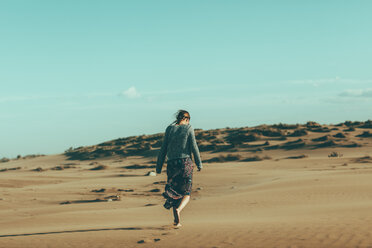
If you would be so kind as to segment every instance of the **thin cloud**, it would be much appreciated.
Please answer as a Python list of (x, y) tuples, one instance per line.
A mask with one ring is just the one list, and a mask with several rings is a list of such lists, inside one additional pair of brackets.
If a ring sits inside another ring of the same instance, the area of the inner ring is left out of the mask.
[[(155, 91), (143, 92), (143, 95), (158, 95), (175, 94), (182, 93), (193, 92), (197, 92), (204, 90), (202, 89), (200, 88), (190, 88), (188, 89), (170, 90)], [(203, 89), (205, 90), (207, 90), (207, 87), (206, 89)]]
[(122, 92), (122, 95), (128, 98), (132, 99), (141, 97), (141, 94), (138, 92), (134, 86), (133, 86), (128, 89)]
[(293, 84), (305, 84), (314, 85), (312, 86), (317, 87), (322, 84), (336, 83), (344, 80), (337, 76), (337, 77), (332, 78), (314, 79), (296, 80), (289, 81)]
[(366, 98), (372, 98), (372, 89), (358, 89), (356, 90), (346, 90), (340, 93), (339, 96), (342, 97), (349, 97)]
[(119, 96), (123, 96), (132, 99), (139, 98), (143, 96), (145, 100), (149, 102), (153, 102), (159, 98), (159, 96), (163, 95), (167, 95), (180, 94), (192, 92), (199, 92), (205, 90), (211, 89), (209, 88), (204, 88), (206, 89), (198, 88), (177, 89), (153, 91), (142, 92), (140, 94), (134, 86), (133, 86), (128, 89), (120, 93)]
[(337, 77), (330, 78), (316, 79), (311, 79), (295, 80), (291, 80), (290, 83), (295, 84), (304, 84), (311, 85), (315, 87), (317, 87), (321, 85), (328, 84), (342, 83), (347, 84), (352, 83), (350, 84), (355, 84), (372, 83), (372, 80), (350, 79), (352, 78), (342, 78), (337, 76)]
[(113, 93), (103, 92), (90, 92), (84, 93), (78, 92), (74, 94), (49, 95), (18, 95), (4, 96), (0, 96), (0, 103), (13, 102), (35, 101), (46, 100), (64, 99), (79, 98), (79, 99), (84, 98), (110, 97), (117, 96), (117, 95), (126, 97), (132, 99), (139, 98), (146, 95), (147, 100), (151, 101), (156, 99), (156, 96), (163, 95), (176, 94), (180, 94), (190, 92), (196, 92), (210, 89), (212, 88), (207, 88), (203, 89), (199, 88), (194, 88), (174, 90), (168, 90), (152, 91), (140, 93), (133, 85), (131, 87), (124, 91), (118, 94), (114, 92)]

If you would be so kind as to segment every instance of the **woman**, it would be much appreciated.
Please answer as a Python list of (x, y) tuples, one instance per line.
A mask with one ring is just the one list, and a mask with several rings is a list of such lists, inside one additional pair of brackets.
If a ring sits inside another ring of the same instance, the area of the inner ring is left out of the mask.
[(202, 163), (200, 157), (199, 150), (195, 138), (194, 130), (189, 123), (190, 121), (190, 114), (184, 110), (179, 110), (176, 114), (176, 120), (166, 128), (164, 139), (157, 161), (156, 172), (160, 175), (166, 155), (167, 157), (167, 183), (163, 195), (166, 200), (164, 207), (168, 209), (173, 207), (174, 221), (174, 225), (177, 227), (181, 226), (180, 221), (180, 213), (190, 200), (190, 195), (192, 187), (193, 162), (191, 156), (192, 153), (199, 172), (202, 168)]

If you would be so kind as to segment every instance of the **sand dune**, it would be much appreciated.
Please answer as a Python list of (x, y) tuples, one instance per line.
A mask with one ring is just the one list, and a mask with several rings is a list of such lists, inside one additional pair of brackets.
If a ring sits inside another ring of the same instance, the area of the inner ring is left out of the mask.
[[(182, 228), (173, 229), (171, 212), (163, 208), (162, 192), (166, 178), (165, 172), (155, 177), (146, 175), (153, 170), (154, 160), (159, 148), (159, 135), (121, 139), (104, 143), (105, 151), (97, 146), (76, 149), (73, 157), (60, 154), (24, 159), (16, 159), (0, 164), (0, 247), (148, 247), (350, 247), (372, 247), (372, 158), (372, 139), (364, 133), (371, 127), (369, 122), (347, 122), (328, 126), (311, 123), (302, 126), (281, 124), (280, 125), (249, 128), (197, 131), (198, 143), (205, 148), (201, 155), (204, 162), (204, 171), (195, 173), (191, 201), (182, 213)], [(327, 145), (319, 145), (329, 141), (335, 142)], [(343, 132), (351, 126), (354, 130)], [(334, 151), (338, 156), (328, 156)], [(132, 147), (126, 153), (124, 147)], [(101, 169), (91, 170), (101, 165)], [(307, 132), (295, 131), (303, 129)]]

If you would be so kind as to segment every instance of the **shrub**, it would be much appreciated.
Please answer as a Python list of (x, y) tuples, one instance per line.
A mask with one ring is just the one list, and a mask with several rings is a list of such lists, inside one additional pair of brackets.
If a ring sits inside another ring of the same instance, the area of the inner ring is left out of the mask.
[(351, 143), (343, 145), (343, 147), (352, 148), (358, 147), (362, 147), (362, 145), (358, 143), (354, 142)]
[(216, 149), (217, 147), (217, 146), (213, 144), (210, 144), (206, 145), (199, 145), (198, 147), (201, 152), (206, 151), (212, 151)]
[(298, 140), (293, 142), (288, 142), (285, 144), (280, 147), (287, 150), (296, 149), (306, 146), (305, 145), (307, 144), (301, 139)]
[(320, 128), (310, 128), (309, 131), (316, 132), (324, 133), (325, 132), (330, 132), (331, 130), (327, 127), (321, 128), (323, 127), (318, 127)]
[(272, 159), (271, 157), (267, 156), (262, 157), (256, 156), (251, 156), (253, 157), (249, 157), (242, 160), (240, 161), (248, 162), (259, 161)]
[(311, 140), (316, 142), (319, 141), (323, 141), (330, 140), (331, 137), (328, 135), (324, 135), (326, 136), (323, 136), (316, 138), (313, 139)]
[(71, 152), (75, 149), (72, 147), (71, 147), (66, 150), (65, 151), (66, 154)]
[(348, 127), (350, 128), (343, 130), (347, 132), (349, 132), (357, 130), (353, 127)]
[(298, 129), (296, 130), (287, 136), (294, 137), (298, 137), (307, 135), (309, 133), (304, 129)]
[(15, 167), (13, 168), (5, 168), (0, 170), (0, 172), (3, 172), (13, 170), (18, 170), (22, 168), (20, 167)]
[(269, 129), (264, 129), (263, 131), (262, 129), (262, 134), (263, 136), (272, 137), (280, 137), (284, 135), (282, 131), (281, 130)]
[(0, 158), (0, 163), (10, 162), (9, 161), (11, 160), (5, 157), (4, 156), (1, 160)]
[(363, 124), (363, 122), (357, 121), (354, 122), (350, 121), (346, 121), (344, 122), (345, 126), (351, 127), (352, 126), (359, 126)]
[(372, 128), (372, 121), (371, 120), (367, 120), (369, 121), (363, 122), (365, 123), (361, 125), (360, 128), (370, 128), (368, 129)]
[(242, 160), (242, 161), (247, 162), (258, 161), (262, 161), (263, 159), (261, 157), (257, 156), (251, 156), (253, 157), (249, 157)]
[(332, 147), (337, 145), (337, 143), (332, 140), (328, 140), (330, 141), (326, 141), (317, 145), (318, 149), (320, 147)]
[(227, 156), (221, 155), (217, 157), (213, 158), (210, 159), (205, 161), (206, 162), (221, 162), (236, 161), (241, 159), (241, 156), (239, 155), (228, 154)]
[(334, 152), (336, 151), (332, 152), (328, 155), (329, 159), (331, 157), (341, 157), (344, 155), (337, 153), (339, 152)]
[(291, 125), (279, 123), (280, 124), (276, 124), (272, 125), (273, 128), (282, 129), (297, 129), (299, 126), (299, 124)]
[(90, 169), (91, 170), (104, 170), (108, 168), (108, 166), (104, 165), (99, 165), (95, 167)]
[(307, 155), (301, 154), (303, 155), (293, 156), (287, 157), (287, 159), (300, 159), (308, 157)]
[(356, 136), (357, 137), (364, 137), (365, 138), (372, 137), (372, 133), (368, 132), (370, 131), (365, 131), (361, 134)]
[(255, 141), (259, 139), (259, 136), (256, 134), (249, 134), (247, 135), (246, 133), (234, 132), (235, 133), (231, 133), (226, 137), (226, 141), (231, 144), (236, 145), (243, 144), (241, 143), (246, 142)]
[(150, 168), (154, 168), (157, 166), (153, 165), (141, 165), (135, 164), (133, 165), (125, 166), (122, 168), (129, 169), (141, 169)]
[(217, 144), (221, 144), (226, 143), (222, 140), (224, 139), (220, 139), (219, 138), (215, 139), (210, 141), (210, 142), (215, 145)]
[(333, 135), (333, 137), (340, 138), (346, 138), (346, 137), (343, 133), (339, 132), (341, 133), (337, 133), (336, 135)]
[(311, 128), (317, 127), (321, 127), (321, 125), (316, 122), (310, 121), (309, 120), (306, 124), (306, 127)]
[(38, 157), (45, 156), (44, 154), (29, 154), (31, 155), (27, 155), (23, 157), (23, 159), (34, 158)]
[(66, 165), (61, 165), (51, 168), (53, 170), (62, 170), (72, 168), (76, 168), (76, 167), (70, 164), (64, 164)]
[(368, 156), (366, 156), (362, 157), (353, 159), (353, 162), (360, 163), (372, 163), (372, 157)]
[(228, 154), (225, 158), (225, 161), (234, 161), (242, 159), (241, 158), (241, 156), (239, 155)]

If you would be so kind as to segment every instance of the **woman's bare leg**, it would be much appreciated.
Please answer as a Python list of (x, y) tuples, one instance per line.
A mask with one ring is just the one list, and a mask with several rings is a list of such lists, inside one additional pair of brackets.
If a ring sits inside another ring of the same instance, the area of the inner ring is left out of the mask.
[(180, 217), (179, 212), (178, 213), (176, 207), (173, 207), (174, 222), (174, 225), (178, 225), (180, 221)]
[(180, 213), (183, 209), (188, 203), (190, 199), (190, 195), (185, 195), (182, 199), (180, 204), (177, 209), (178, 212)]
[(173, 207), (174, 221), (174, 225), (177, 226), (181, 226), (180, 221), (180, 213), (183, 209), (188, 203), (190, 199), (190, 195), (185, 195), (182, 199), (178, 208)]

